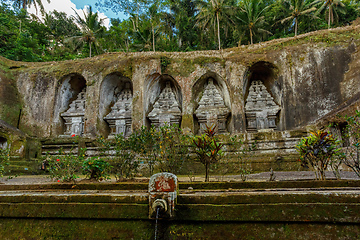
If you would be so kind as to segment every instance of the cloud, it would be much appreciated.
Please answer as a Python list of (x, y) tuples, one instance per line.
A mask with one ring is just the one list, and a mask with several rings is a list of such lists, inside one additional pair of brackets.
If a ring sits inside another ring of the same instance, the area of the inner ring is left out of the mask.
[[(46, 2), (48, 1), (43, 1), (43, 5), (47, 13), (51, 11), (56, 10), (59, 12), (65, 12), (68, 16), (73, 15), (71, 16), (75, 16), (75, 14), (74, 10), (82, 17), (84, 16), (82, 11), (86, 12), (88, 6), (84, 6), (84, 9), (77, 9), (75, 4), (73, 3), (69, 0), (62, 0), (60, 1), (51, 1), (51, 3)], [(98, 11), (98, 14), (100, 19), (104, 19), (104, 26), (109, 29), (110, 23), (110, 19), (103, 13)], [(29, 13), (32, 13), (36, 15), (40, 18), (42, 18), (40, 12), (36, 13), (36, 10), (34, 6), (31, 6), (31, 7), (27, 9)]]

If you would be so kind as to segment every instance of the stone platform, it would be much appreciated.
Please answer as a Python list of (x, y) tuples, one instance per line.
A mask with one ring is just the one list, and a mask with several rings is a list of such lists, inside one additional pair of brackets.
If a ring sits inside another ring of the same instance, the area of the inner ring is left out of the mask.
[[(360, 235), (360, 181), (348, 180), (326, 181), (296, 181), (254, 182), (180, 183), (174, 219), (160, 219), (158, 228), (160, 239), (358, 239)], [(0, 235), (10, 239), (154, 239), (155, 221), (149, 218), (147, 183), (65, 184), (48, 183), (31, 185), (0, 185)]]

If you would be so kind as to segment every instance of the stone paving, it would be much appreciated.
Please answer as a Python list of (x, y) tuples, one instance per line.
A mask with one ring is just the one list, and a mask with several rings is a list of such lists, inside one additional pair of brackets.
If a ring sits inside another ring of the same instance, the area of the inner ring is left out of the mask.
[[(11, 178), (7, 177), (0, 178), (0, 184), (16, 185), (35, 184), (41, 184), (56, 183), (56, 181), (52, 180), (46, 175), (24, 175), (20, 176)], [(293, 172), (274, 171), (273, 177), (275, 177), (275, 181), (298, 180), (310, 180), (315, 179), (315, 174), (310, 171), (291, 171)], [(223, 181), (228, 182), (237, 182), (242, 181), (240, 175), (210, 175), (210, 181), (215, 182)], [(270, 178), (270, 172), (262, 172), (248, 175), (246, 181), (268, 181)], [(201, 182), (205, 180), (203, 175), (190, 176), (178, 175), (179, 182), (188, 182), (192, 181), (197, 182)], [(340, 171), (341, 178), (344, 179), (360, 180), (360, 179), (354, 172), (344, 171)], [(335, 175), (331, 172), (329, 170), (326, 174), (327, 179), (335, 179)], [(136, 178), (133, 182), (147, 182), (148, 178), (143, 177), (141, 178)], [(102, 183), (116, 182), (115, 178), (105, 181), (99, 182)], [(76, 181), (83, 181), (83, 179), (79, 179), (81, 180)]]

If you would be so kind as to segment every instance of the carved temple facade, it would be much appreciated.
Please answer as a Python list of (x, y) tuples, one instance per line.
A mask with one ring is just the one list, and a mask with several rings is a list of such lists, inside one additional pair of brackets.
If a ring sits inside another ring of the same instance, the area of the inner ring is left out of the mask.
[(64, 120), (65, 127), (64, 136), (70, 136), (68, 137), (75, 135), (82, 136), (84, 131), (84, 118), (86, 102), (85, 97), (86, 91), (84, 88), (77, 96), (77, 97), (74, 101), (73, 100), (69, 106), (68, 110), (63, 113), (60, 114), (61, 116)]
[(155, 102), (152, 110), (147, 116), (150, 120), (152, 125), (156, 127), (160, 127), (168, 124), (172, 125), (176, 124), (176, 125), (180, 126), (181, 122), (180, 123), (182, 113), (178, 102), (175, 97), (175, 95), (170, 85), (170, 82), (166, 82), (166, 85)]
[[(0, 71), (9, 71), (14, 84), (6, 88), (12, 90), (11, 86), (16, 86), (16, 93), (9, 96), (19, 96), (9, 108), (13, 106), (21, 106), (21, 115), (19, 109), (1, 113), (3, 118), (9, 119), (12, 125), (24, 129), (35, 137), (53, 137), (78, 135), (90, 138), (99, 136), (112, 137), (117, 134), (128, 135), (143, 126), (171, 124), (177, 124), (185, 131), (194, 134), (200, 134), (207, 125), (217, 125), (218, 132), (224, 134), (235, 134), (259, 132), (274, 132), (300, 129), (325, 117), (340, 106), (356, 102), (356, 97), (360, 92), (358, 85), (359, 81), (351, 71), (357, 69), (354, 54), (354, 48), (342, 46), (334, 47), (321, 47), (316, 52), (306, 51), (299, 53), (297, 58), (291, 58), (291, 67), (289, 62), (290, 56), (286, 50), (280, 50), (275, 54), (259, 57), (243, 52), (241, 48), (221, 51), (178, 53), (114, 53), (87, 59), (50, 63), (23, 63), (11, 62)], [(335, 63), (333, 59), (342, 59)], [(5, 80), (0, 84), (8, 84)]]
[[(231, 121), (232, 111), (227, 87), (218, 76), (213, 74), (204, 78), (197, 89), (197, 97), (194, 98), (194, 109), (192, 114), (194, 119), (194, 133), (202, 134), (206, 126), (216, 126), (219, 134), (226, 134), (232, 132), (229, 122)], [(111, 89), (104, 90), (103, 99), (113, 99), (102, 101), (108, 105), (101, 108), (107, 110), (101, 121), (105, 122), (109, 129), (107, 136), (111, 138), (118, 134), (128, 137), (133, 131), (133, 106), (134, 99), (130, 79), (124, 79), (116, 83), (116, 75), (112, 75), (110, 83), (104, 85)], [(152, 88), (148, 91), (149, 101), (148, 110), (146, 114), (149, 124), (158, 127), (166, 125), (176, 125), (181, 126), (183, 114), (181, 93), (176, 86), (178, 85), (172, 78), (166, 77), (165, 80), (161, 80), (155, 81)], [(278, 118), (280, 107), (274, 100), (267, 88), (261, 80), (251, 80), (247, 96), (244, 102), (246, 130), (250, 132), (273, 130), (277, 130)], [(60, 114), (65, 126), (63, 132), (60, 136), (67, 137), (75, 135), (82, 136), (84, 133), (85, 124), (86, 120), (85, 115), (87, 105), (86, 90), (85, 86), (76, 96), (73, 101), (69, 101), (69, 105), (66, 110)], [(69, 99), (74, 94), (67, 93)], [(71, 86), (69, 79), (68, 85)], [(70, 88), (65, 86), (63, 89)], [(124, 80), (126, 83), (120, 83)]]
[(132, 112), (132, 93), (128, 82), (125, 87), (121, 92), (115, 104), (111, 108), (111, 112), (103, 119), (108, 123), (110, 128), (110, 132), (109, 137), (113, 137), (118, 134), (122, 134), (123, 136), (128, 137), (131, 133), (131, 128), (132, 118), (131, 114)]
[(279, 111), (280, 111), (280, 107), (275, 103), (273, 98), (266, 89), (265, 85), (259, 80), (254, 80), (256, 81), (252, 81), (246, 101), (245, 110), (247, 125), (247, 131), (254, 131), (266, 129), (272, 129), (272, 130), (276, 129), (276, 117)]
[(225, 104), (223, 98), (220, 93), (219, 89), (214, 85), (214, 79), (210, 78), (208, 81), (201, 98), (198, 104), (199, 105), (195, 112), (195, 116), (196, 116), (200, 125), (200, 132), (203, 132), (204, 129), (206, 129), (206, 126), (217, 126), (218, 133), (228, 133), (226, 123), (227, 119), (230, 114), (230, 110)]

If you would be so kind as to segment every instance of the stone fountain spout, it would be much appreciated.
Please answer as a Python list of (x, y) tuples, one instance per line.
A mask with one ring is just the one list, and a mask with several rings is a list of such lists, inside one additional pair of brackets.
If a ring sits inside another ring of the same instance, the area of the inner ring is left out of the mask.
[(164, 172), (153, 175), (150, 179), (149, 184), (149, 219), (155, 219), (157, 215), (160, 218), (167, 218), (167, 219), (175, 217), (175, 207), (178, 187), (176, 175), (170, 173)]

